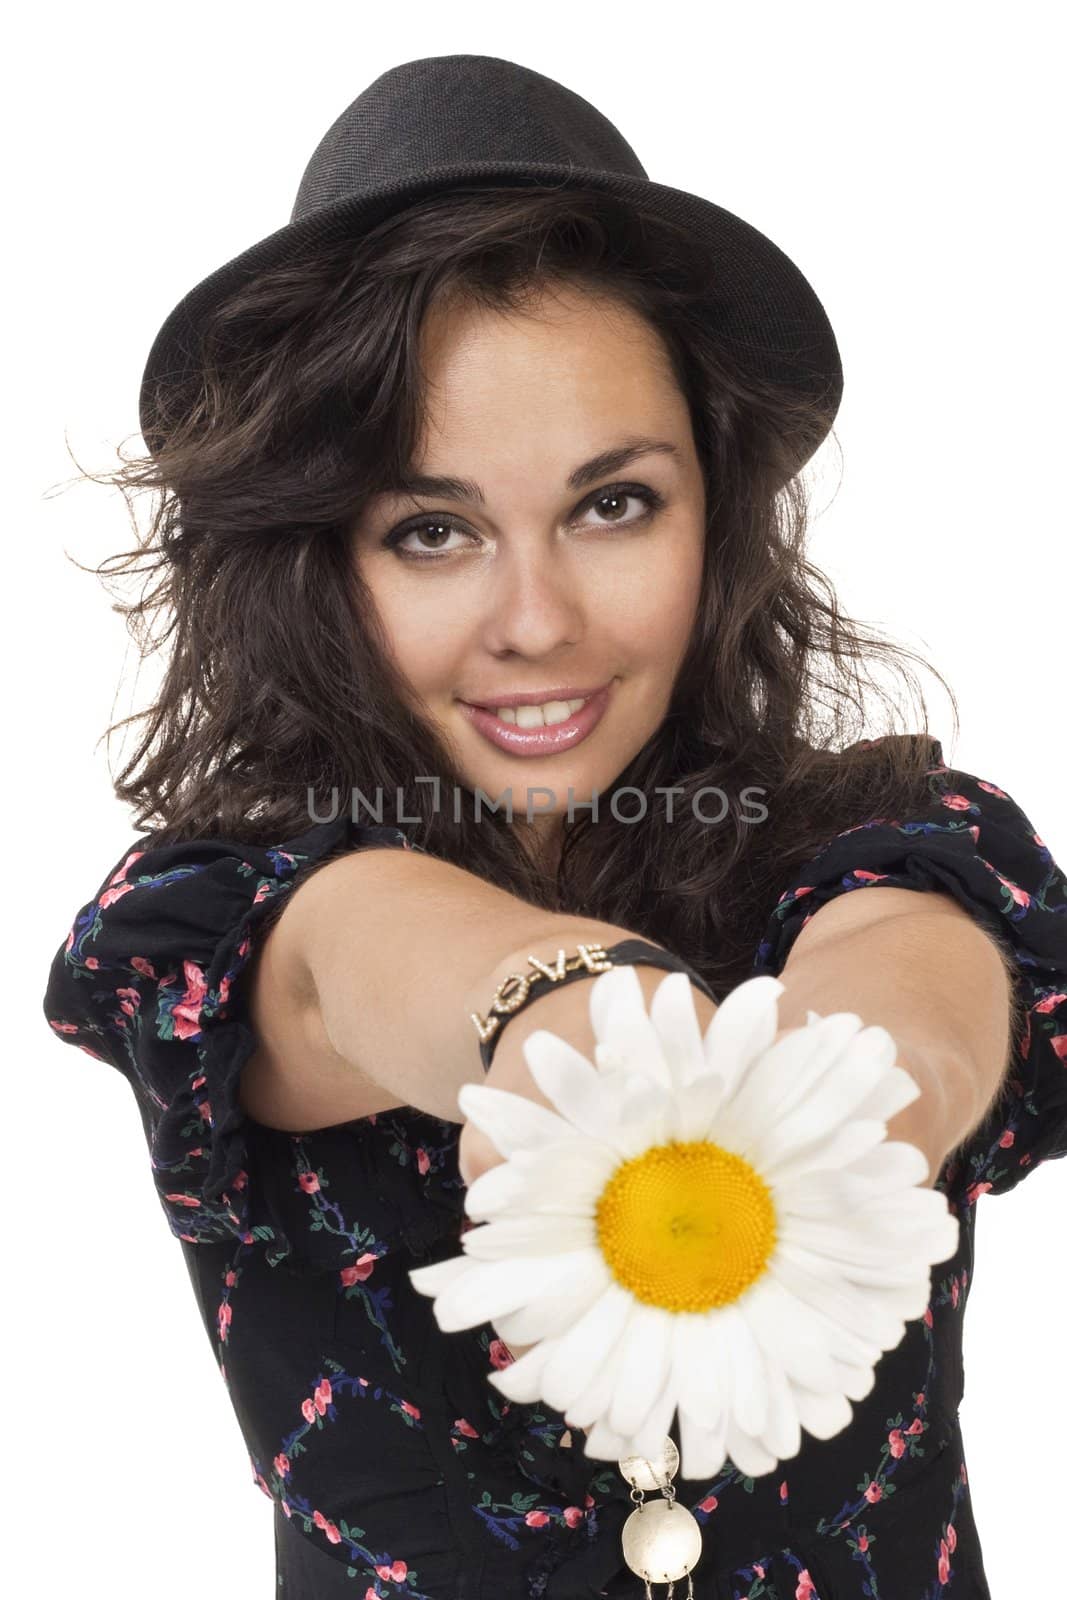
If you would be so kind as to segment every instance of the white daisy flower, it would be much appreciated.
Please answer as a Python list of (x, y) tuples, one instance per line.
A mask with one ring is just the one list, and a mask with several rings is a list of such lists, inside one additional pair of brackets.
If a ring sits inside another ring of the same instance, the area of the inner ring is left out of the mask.
[(894, 1038), (851, 1013), (808, 1014), (807, 1025), (778, 1036), (779, 979), (754, 976), (728, 994), (702, 1037), (687, 974), (671, 973), (656, 987), (648, 1010), (634, 967), (622, 965), (589, 984), (596, 1065), (563, 1038), (538, 1029), (523, 1044), (529, 1072), (555, 1110), (489, 1085), (463, 1084), (458, 1106), (506, 1159), (471, 1182), (465, 1199), (468, 1217), (483, 1224), (462, 1235), (462, 1255), (410, 1271), (415, 1290), (435, 1297), (434, 1316), (445, 1333), (491, 1321), (503, 1341), (533, 1347), (488, 1380), (514, 1402), (544, 1401), (582, 1430), (589, 1458), (651, 1457), (661, 1450), (677, 1410), (682, 1476), (713, 1477), (728, 1456), (745, 1475), (762, 1475), (799, 1452), (802, 1428), (821, 1440), (837, 1434), (874, 1383), (874, 1366), (927, 1306), (931, 1266), (954, 1254), (959, 1228), (942, 1193), (922, 1186), (930, 1165), (917, 1146), (886, 1139), (886, 1122), (921, 1093), (914, 1079), (897, 1065)]

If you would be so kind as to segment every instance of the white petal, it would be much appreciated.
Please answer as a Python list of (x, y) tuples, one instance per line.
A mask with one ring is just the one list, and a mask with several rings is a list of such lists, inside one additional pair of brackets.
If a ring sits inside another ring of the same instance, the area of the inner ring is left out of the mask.
[(939, 1191), (926, 1187), (910, 1187), (897, 1194), (884, 1194), (871, 1198), (863, 1207), (864, 1217), (881, 1218), (890, 1223), (895, 1218), (902, 1230), (935, 1226), (949, 1215), (947, 1198)]
[(538, 1089), (552, 1102), (567, 1121), (587, 1136), (610, 1142), (619, 1118), (618, 1097), (609, 1092), (599, 1070), (576, 1050), (561, 1051), (558, 1047), (562, 1041), (548, 1030), (539, 1029), (524, 1040), (522, 1047), (527, 1067)]
[(761, 1441), (765, 1448), (779, 1460), (788, 1460), (797, 1454), (801, 1446), (800, 1423), (792, 1393), (792, 1387), (778, 1362), (768, 1362), (768, 1400), (767, 1421), (761, 1433)]
[(565, 1413), (568, 1422), (583, 1429), (588, 1429), (601, 1417), (605, 1420), (616, 1390), (618, 1375), (625, 1354), (628, 1329), (638, 1304), (630, 1297), (627, 1318), (612, 1348), (600, 1363), (590, 1383), (572, 1400)]
[(786, 1115), (805, 1099), (863, 1025), (858, 1015), (842, 1012), (777, 1039), (754, 1063), (737, 1085), (730, 1103), (730, 1110), (745, 1124), (761, 1125), (768, 1116), (776, 1120)]
[(720, 1327), (725, 1333), (724, 1345), (729, 1354), (730, 1378), (730, 1409), (740, 1428), (757, 1438), (766, 1422), (768, 1401), (767, 1360), (747, 1321), (735, 1303), (719, 1308), (718, 1317)]
[(408, 1274), (409, 1280), (418, 1293), (435, 1297), (446, 1286), (465, 1274), (469, 1269), (469, 1261), (465, 1254), (459, 1254), (434, 1263), (410, 1270)]
[(924, 1270), (916, 1276), (911, 1283), (884, 1288), (883, 1295), (886, 1305), (890, 1308), (905, 1322), (917, 1319), (923, 1315), (929, 1303), (931, 1275), (929, 1270)]
[[(809, 1298), (796, 1295), (790, 1285), (779, 1277), (779, 1283), (797, 1304), (802, 1306), (805, 1314), (824, 1330), (828, 1346), (836, 1362), (864, 1367), (876, 1362), (882, 1355), (882, 1348), (872, 1336), (857, 1333), (843, 1323), (830, 1308)], [(783, 1252), (778, 1253), (771, 1265), (771, 1270), (776, 1276)]]
[[(909, 1288), (917, 1282), (917, 1275), (925, 1278), (926, 1269), (914, 1259), (898, 1260), (894, 1265), (889, 1258), (874, 1261), (866, 1265), (832, 1263), (832, 1270), (839, 1273), (850, 1283), (864, 1289), (883, 1289), (887, 1291)], [(806, 1252), (812, 1261), (817, 1260), (825, 1266), (827, 1260), (817, 1252)]]
[(673, 1373), (668, 1375), (660, 1395), (650, 1409), (642, 1427), (627, 1445), (627, 1452), (651, 1459), (662, 1447), (662, 1443), (669, 1433), (677, 1410), (676, 1388)]
[[(535, 1053), (540, 1059), (550, 1055), (566, 1070), (581, 1073), (583, 1069), (587, 1071), (595, 1066), (587, 1056), (563, 1036), (543, 1027), (532, 1031), (523, 1043), (524, 1056), (528, 1046), (534, 1041), (539, 1041), (535, 1046)], [(530, 1057), (526, 1057), (528, 1065)]]
[(586, 1456), (592, 1459), (609, 1460), (616, 1463), (628, 1452), (627, 1441), (610, 1430), (601, 1417), (588, 1429), (584, 1448)]
[(894, 1066), (885, 1075), (882, 1081), (876, 1084), (867, 1097), (856, 1109), (856, 1115), (865, 1118), (869, 1117), (887, 1121), (918, 1098), (921, 1092), (919, 1085), (912, 1075), (903, 1067)]
[(790, 1217), (821, 1220), (847, 1214), (862, 1202), (865, 1192), (862, 1179), (856, 1176), (858, 1165), (848, 1169), (810, 1169), (771, 1185), (778, 1223)]
[(922, 1184), (929, 1175), (929, 1163), (925, 1155), (912, 1143), (897, 1139), (887, 1139), (874, 1149), (856, 1167), (847, 1169), (848, 1177), (862, 1184), (865, 1190), (864, 1199), (872, 1198), (878, 1193), (913, 1184)]
[[(743, 1121), (733, 1114), (731, 1106), (723, 1099), (702, 1136), (724, 1149), (743, 1157), (756, 1143), (760, 1134), (760, 1125), (754, 1125), (748, 1120)], [(723, 1082), (715, 1076), (709, 1082)], [(726, 1089), (723, 1084), (723, 1096)]]
[(536, 1154), (530, 1162), (520, 1161), (521, 1170), (526, 1174), (526, 1192), (523, 1202), (531, 1209), (548, 1214), (563, 1210), (592, 1217), (598, 1197), (620, 1162), (620, 1151), (592, 1138), (579, 1138), (546, 1148)]
[(485, 1133), (502, 1156), (508, 1157), (517, 1150), (530, 1149), (567, 1137), (576, 1137), (570, 1125), (554, 1111), (523, 1095), (489, 1085), (468, 1082), (461, 1085), (457, 1095), (459, 1107), (464, 1117)]
[(618, 1051), (630, 1070), (639, 1072), (664, 1088), (671, 1088), (672, 1079), (658, 1036), (647, 1011), (642, 987), (634, 966), (629, 964), (611, 970), (596, 978), (590, 986), (590, 1017), (596, 1039), (610, 1050)]
[(770, 1047), (778, 1031), (778, 997), (786, 987), (781, 981), (767, 974), (745, 980), (734, 988), (720, 1004), (705, 1033), (703, 1043), (705, 1070), (716, 1073), (723, 1078), (727, 1096), (732, 1094), (735, 1084), (757, 1056)]
[(543, 1397), (549, 1405), (564, 1413), (575, 1397), (588, 1387), (602, 1362), (609, 1355), (628, 1320), (633, 1297), (614, 1281), (610, 1282), (581, 1313), (572, 1317), (571, 1324), (557, 1339), (553, 1356), (545, 1369)]
[(464, 1202), (466, 1213), (474, 1221), (503, 1210), (518, 1202), (523, 1192), (524, 1183), (519, 1169), (513, 1160), (495, 1165), (479, 1175), (467, 1186)]
[(562, 1278), (558, 1287), (528, 1299), (528, 1303), (511, 1312), (501, 1313), (492, 1318), (493, 1324), (506, 1343), (524, 1345), (537, 1340), (562, 1337), (590, 1304), (594, 1302), (613, 1280), (598, 1253), (596, 1265), (576, 1284), (572, 1275)]
[(509, 1399), (521, 1404), (532, 1404), (542, 1398), (541, 1375), (554, 1350), (554, 1341), (546, 1340), (534, 1345), (516, 1360), (487, 1374), (488, 1382)]
[(787, 1293), (772, 1273), (764, 1273), (738, 1300), (737, 1309), (744, 1316), (766, 1357), (782, 1367), (789, 1378), (819, 1392), (830, 1392), (837, 1382), (831, 1350), (824, 1329), (808, 1315), (806, 1305)]
[(665, 1143), (671, 1138), (675, 1127), (675, 1101), (669, 1092), (637, 1075), (620, 1075), (621, 1114), (616, 1142), (619, 1153), (624, 1159), (631, 1159), (644, 1153), (648, 1148)]
[(704, 1072), (703, 1038), (695, 1006), (692, 982), (685, 972), (669, 972), (654, 990), (649, 1006), (649, 1015), (661, 1041), (663, 1053), (671, 1072), (673, 1087), (677, 1090), (691, 1083)]
[(466, 1190), (465, 1210), (473, 1221), (506, 1213), (524, 1215), (530, 1211), (549, 1216), (561, 1214), (593, 1217), (596, 1201), (620, 1160), (620, 1153), (590, 1138), (573, 1137), (531, 1152), (519, 1151), (477, 1177)]
[[(871, 1281), (870, 1272), (883, 1274), (887, 1284), (914, 1281), (933, 1263), (949, 1258), (958, 1248), (959, 1220), (948, 1212), (944, 1197), (936, 1190), (908, 1188), (896, 1198), (894, 1211), (876, 1209), (871, 1205), (857, 1209), (836, 1223), (821, 1219), (794, 1216), (782, 1219), (777, 1240), (782, 1245), (796, 1245), (831, 1263), (849, 1277), (859, 1268), (861, 1282)], [(917, 1209), (904, 1203), (915, 1197), (929, 1198), (935, 1204)]]
[(715, 1074), (706, 1074), (685, 1086), (678, 1092), (676, 1104), (676, 1136), (682, 1141), (718, 1138), (717, 1126), (719, 1111), (725, 1088), (723, 1080)]
[(817, 1270), (821, 1264), (809, 1253), (796, 1246), (784, 1246), (775, 1253), (774, 1272), (788, 1290), (813, 1307), (820, 1309), (860, 1339), (872, 1341), (883, 1352), (896, 1347), (904, 1331), (903, 1325), (887, 1308), (877, 1292), (860, 1290), (845, 1280), (834, 1269)]
[(772, 1470), (777, 1465), (777, 1458), (763, 1446), (759, 1439), (750, 1437), (732, 1415), (727, 1422), (726, 1445), (728, 1454), (742, 1475), (756, 1477)]
[(883, 1193), (897, 1193), (902, 1189), (921, 1182), (928, 1174), (928, 1161), (914, 1145), (898, 1140), (886, 1140), (867, 1153), (861, 1163), (838, 1169), (810, 1169), (774, 1186), (774, 1200), (780, 1216), (835, 1217), (849, 1213)]
[(858, 1402), (866, 1397), (874, 1387), (875, 1379), (875, 1364), (863, 1365), (847, 1365), (839, 1363), (841, 1389), (850, 1400)]
[(770, 1184), (781, 1185), (791, 1178), (810, 1171), (845, 1167), (857, 1162), (885, 1138), (886, 1126), (884, 1122), (859, 1118), (842, 1124), (826, 1138), (792, 1151), (785, 1151), (778, 1160), (768, 1162), (759, 1170)]
[(859, 1114), (858, 1107), (886, 1074), (885, 1051), (879, 1034), (887, 1037), (885, 1030), (865, 1029), (852, 1042), (845, 1052), (819, 1079), (803, 1102), (788, 1113), (763, 1126), (760, 1137), (752, 1145), (754, 1162), (763, 1170), (790, 1152), (814, 1141), (825, 1139), (840, 1126)]
[(683, 1313), (675, 1317), (674, 1373), (680, 1407), (684, 1405), (692, 1418), (699, 1421), (703, 1428), (725, 1427), (724, 1416), (730, 1393), (730, 1371), (728, 1350), (724, 1349), (725, 1329), (718, 1319), (718, 1311), (714, 1310), (706, 1314)]
[(826, 1440), (840, 1432), (852, 1420), (853, 1408), (847, 1396), (839, 1390), (833, 1393), (816, 1393), (794, 1384), (793, 1398), (801, 1425), (816, 1438)]
[(627, 1324), (624, 1339), (625, 1348), (619, 1371), (617, 1385), (607, 1417), (609, 1427), (629, 1438), (640, 1429), (671, 1372), (673, 1338), (671, 1313), (639, 1301)]
[(719, 1473), (726, 1459), (726, 1411), (714, 1428), (706, 1427), (683, 1408), (679, 1406), (679, 1429), (680, 1475), (694, 1481), (711, 1479)]
[(596, 1271), (605, 1271), (599, 1249), (574, 1251), (560, 1256), (523, 1257), (491, 1262), (471, 1261), (469, 1272), (446, 1286), (434, 1302), (434, 1313), (441, 1331), (448, 1332), (477, 1326), (552, 1293), (563, 1294), (572, 1285), (577, 1294)]
[(882, 1221), (861, 1211), (857, 1211), (835, 1223), (821, 1218), (788, 1217), (781, 1219), (778, 1234), (780, 1244), (798, 1244), (842, 1266), (846, 1264), (869, 1265), (888, 1256), (895, 1261), (903, 1253), (905, 1260), (916, 1255), (908, 1238), (901, 1241), (901, 1231), (886, 1220)]
[(502, 1260), (514, 1255), (532, 1256), (557, 1255), (581, 1248), (596, 1247), (596, 1239), (591, 1219), (564, 1215), (545, 1216), (530, 1212), (524, 1215), (491, 1220), (468, 1230), (462, 1236), (463, 1248), (468, 1255), (481, 1261)]

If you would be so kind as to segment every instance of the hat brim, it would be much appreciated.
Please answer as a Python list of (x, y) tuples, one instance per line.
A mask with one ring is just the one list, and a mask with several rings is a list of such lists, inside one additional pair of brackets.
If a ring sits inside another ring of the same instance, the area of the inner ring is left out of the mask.
[(309, 249), (354, 236), (422, 197), (459, 186), (572, 184), (587, 186), (633, 201), (691, 232), (717, 264), (715, 282), (709, 283), (708, 309), (718, 334), (754, 373), (818, 404), (825, 412), (827, 434), (841, 403), (843, 380), (839, 349), (828, 316), (807, 279), (784, 251), (751, 224), (704, 197), (635, 176), (550, 163), (475, 162), (432, 169), (415, 180), (403, 180), (319, 204), (313, 212), (274, 231), (204, 278), (178, 302), (159, 329), (148, 355), (140, 388), (139, 415), (144, 442), (154, 456), (165, 442), (155, 423), (158, 394), (168, 392), (168, 408), (174, 405), (174, 395), (197, 374), (198, 328), (207, 314), (237, 287), (267, 269), (297, 260)]

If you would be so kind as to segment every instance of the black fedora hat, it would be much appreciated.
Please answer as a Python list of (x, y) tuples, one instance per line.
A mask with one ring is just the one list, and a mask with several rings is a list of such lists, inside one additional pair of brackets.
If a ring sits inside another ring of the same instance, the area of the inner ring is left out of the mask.
[(818, 404), (825, 416), (824, 439), (840, 406), (843, 382), (838, 346), (825, 310), (805, 277), (785, 253), (756, 228), (708, 199), (651, 181), (633, 150), (612, 123), (587, 100), (549, 77), (503, 58), (458, 54), (414, 59), (383, 72), (336, 118), (316, 147), (301, 180), (289, 222), (204, 278), (175, 306), (156, 335), (143, 373), (139, 412), (143, 438), (154, 455), (164, 440), (158, 417), (180, 415), (182, 390), (197, 378), (199, 327), (205, 315), (243, 282), (318, 245), (353, 237), (423, 196), (461, 185), (579, 183), (628, 199), (686, 229), (715, 264), (715, 284), (709, 284), (709, 315), (733, 352), (752, 372)]

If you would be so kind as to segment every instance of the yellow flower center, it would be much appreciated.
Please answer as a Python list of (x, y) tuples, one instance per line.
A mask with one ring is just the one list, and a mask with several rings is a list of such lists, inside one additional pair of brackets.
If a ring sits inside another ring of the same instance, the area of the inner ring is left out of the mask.
[(673, 1142), (653, 1147), (618, 1167), (600, 1195), (595, 1214), (598, 1242), (606, 1263), (618, 1282), (640, 1301), (673, 1312), (700, 1312), (735, 1301), (764, 1270), (777, 1238), (775, 1210), (769, 1186), (745, 1159), (709, 1141)]

